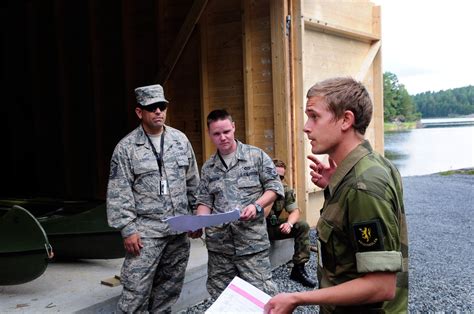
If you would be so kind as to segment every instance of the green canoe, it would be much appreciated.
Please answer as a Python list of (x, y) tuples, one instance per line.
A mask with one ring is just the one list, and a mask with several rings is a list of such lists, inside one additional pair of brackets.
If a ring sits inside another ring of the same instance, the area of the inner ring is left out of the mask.
[(13, 285), (25, 283), (35, 279), (42, 275), (47, 268), (48, 258), (51, 254), (51, 247), (48, 241), (47, 235), (35, 217), (22, 207), (15, 205), (0, 217), (0, 239), (2, 239), (0, 246), (0, 285)]

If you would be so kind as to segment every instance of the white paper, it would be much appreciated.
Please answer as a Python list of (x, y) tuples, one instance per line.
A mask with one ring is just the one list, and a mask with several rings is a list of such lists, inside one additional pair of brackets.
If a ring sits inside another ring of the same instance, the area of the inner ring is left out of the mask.
[(238, 208), (234, 210), (229, 212), (216, 214), (202, 215), (188, 215), (176, 216), (165, 219), (164, 221), (168, 223), (172, 230), (180, 232), (193, 231), (206, 227), (212, 226), (237, 220), (240, 218), (240, 212)]
[(235, 313), (241, 314), (246, 313), (263, 313), (265, 304), (270, 300), (271, 296), (270, 296), (249, 283), (236, 276), (216, 300), (208, 309), (205, 313), (208, 314)]

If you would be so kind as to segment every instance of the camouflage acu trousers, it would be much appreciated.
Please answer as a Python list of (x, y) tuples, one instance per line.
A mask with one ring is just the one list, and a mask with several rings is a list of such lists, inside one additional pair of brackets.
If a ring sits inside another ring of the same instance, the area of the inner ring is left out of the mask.
[(126, 255), (121, 273), (121, 280), (123, 287), (122, 294), (118, 303), (118, 312), (133, 313), (131, 312), (171, 313), (171, 307), (176, 301), (180, 295), (184, 280), (185, 273), (190, 251), (190, 243), (186, 234), (181, 234), (159, 238), (141, 238), (143, 246), (139, 256)]
[(294, 247), (293, 264), (299, 264), (308, 262), (310, 255), (310, 249), (309, 232), (310, 228), (308, 224), (304, 221), (299, 222), (295, 223), (289, 234), (283, 234), (280, 230), (278, 225), (273, 226), (267, 223), (267, 229), (270, 241), (285, 239), (290, 238), (294, 238)]
[(248, 282), (261, 290), (272, 296), (278, 293), (277, 287), (272, 280), (271, 266), (269, 256), (269, 249), (253, 254), (241, 256), (229, 255), (208, 251), (208, 269), (207, 290), (212, 297), (216, 299), (232, 280), (236, 276)]

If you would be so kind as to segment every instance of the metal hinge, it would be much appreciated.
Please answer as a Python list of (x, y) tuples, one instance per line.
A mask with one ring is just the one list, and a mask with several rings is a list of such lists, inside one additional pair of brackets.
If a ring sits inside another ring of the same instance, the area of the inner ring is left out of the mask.
[(287, 15), (286, 18), (286, 36), (289, 36), (291, 25), (291, 15)]

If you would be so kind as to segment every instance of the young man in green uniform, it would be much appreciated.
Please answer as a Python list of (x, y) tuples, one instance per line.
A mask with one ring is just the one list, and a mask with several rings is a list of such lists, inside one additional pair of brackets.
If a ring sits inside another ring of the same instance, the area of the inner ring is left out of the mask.
[[(315, 304), (320, 305), (320, 313), (406, 313), (408, 302), (408, 244), (401, 178), (396, 168), (386, 159), (373, 151), (368, 141), (364, 140), (365, 131), (371, 120), (373, 106), (368, 93), (364, 86), (350, 78), (334, 78), (317, 83), (308, 91), (306, 109), (308, 119), (304, 127), (304, 131), (310, 140), (313, 154), (328, 154), (331, 166), (325, 167), (315, 163), (311, 165), (313, 182), (325, 188), (324, 192), (325, 200), (317, 226), (319, 249), (318, 271), (319, 289), (312, 291), (280, 294), (272, 298), (265, 306), (265, 313), (290, 313), (299, 305)], [(321, 181), (328, 181), (327, 188)], [(312, 155), (311, 160), (316, 161)]]
[[(305, 265), (308, 261), (310, 257), (310, 249), (309, 232), (310, 228), (307, 222), (300, 220), (300, 211), (297, 204), (294, 189), (286, 184), (284, 180), (286, 169), (286, 165), (282, 160), (274, 159), (273, 162), (275, 164), (276, 170), (282, 181), (284, 190), (285, 197), (275, 201), (270, 209), (265, 209), (267, 228), (268, 234), (271, 241), (279, 240), (283, 239), (294, 238), (294, 242), (293, 267), (289, 278), (301, 283), (304, 286), (314, 288), (316, 284), (315, 280), (306, 272)], [(281, 214), (285, 211), (288, 213), (288, 218)]]

